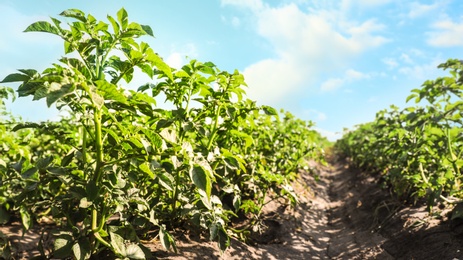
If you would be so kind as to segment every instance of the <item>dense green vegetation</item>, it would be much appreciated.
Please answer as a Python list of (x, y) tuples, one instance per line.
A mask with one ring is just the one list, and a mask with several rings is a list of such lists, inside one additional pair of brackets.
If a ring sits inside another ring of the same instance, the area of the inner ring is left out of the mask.
[[(312, 129), (312, 123), (297, 119), (287, 112), (279, 113), (271, 107), (258, 105), (245, 97), (245, 84), (243, 76), (237, 71), (231, 73), (219, 70), (213, 63), (193, 60), (178, 70), (168, 66), (148, 44), (137, 40), (142, 36), (154, 36), (150, 27), (129, 21), (125, 10), (121, 8), (116, 17), (108, 16), (109, 24), (99, 20), (74, 8), (61, 13), (70, 23), (64, 27), (58, 19), (37, 22), (27, 27), (26, 32), (45, 32), (61, 38), (64, 43), (64, 56), (56, 63), (42, 72), (31, 69), (22, 69), (5, 77), (1, 83), (18, 82), (17, 96), (32, 96), (34, 101), (44, 99), (47, 104), (69, 112), (70, 117), (57, 122), (26, 123), (7, 113), (4, 100), (14, 97), (12, 88), (0, 87), (0, 224), (5, 224), (19, 216), (26, 231), (46, 216), (56, 224), (55, 241), (50, 257), (86, 259), (111, 255), (122, 259), (144, 259), (150, 254), (139, 240), (146, 239), (155, 231), (165, 248), (176, 250), (175, 242), (169, 231), (177, 227), (204, 230), (224, 251), (229, 245), (231, 235), (245, 240), (252, 226), (259, 225), (261, 210), (267, 198), (284, 198), (293, 205), (298, 202), (291, 185), (300, 168), (304, 168), (308, 158), (323, 160), (323, 151), (319, 145), (327, 141)], [(136, 69), (153, 79), (136, 91), (122, 88), (133, 79)], [(241, 218), (249, 218), (249, 226), (239, 230), (233, 228), (233, 221)], [(8, 258), (8, 241), (2, 236), (0, 242), (4, 258)], [(157, 105), (161, 95), (174, 109), (163, 109)], [(44, 257), (48, 253), (39, 245)]]
[(463, 195), (462, 189), (463, 141), (463, 60), (450, 60), (438, 66), (450, 72), (448, 76), (426, 81), (421, 88), (413, 90), (407, 101), (414, 100), (416, 105), (400, 109), (395, 106), (377, 113), (376, 121), (358, 126), (355, 130), (346, 132), (341, 140), (336, 143), (336, 148), (352, 159), (353, 163), (357, 166), (381, 172), (388, 184), (400, 198), (418, 200), (425, 197), (430, 211), (437, 201), (442, 201), (453, 204), (461, 202)]

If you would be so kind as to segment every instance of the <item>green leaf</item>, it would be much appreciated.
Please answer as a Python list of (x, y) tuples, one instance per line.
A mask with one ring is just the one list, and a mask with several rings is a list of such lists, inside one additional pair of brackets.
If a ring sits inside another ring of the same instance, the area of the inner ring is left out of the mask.
[(126, 29), (128, 25), (128, 15), (125, 9), (123, 8), (121, 8), (117, 13), (117, 17), (118, 21), (122, 28), (122, 30), (126, 30)]
[(85, 260), (90, 259), (91, 255), (91, 245), (88, 239), (89, 238), (84, 237), (82, 238), (80, 238), (78, 242), (73, 245), (72, 250), (76, 259), (79, 260)]
[(54, 251), (53, 256), (54, 258), (63, 259), (68, 257), (71, 256), (72, 249), (73, 245), (73, 241), (72, 232), (60, 232), (60, 234), (56, 239), (54, 243)]
[(162, 173), (158, 175), (159, 179), (159, 184), (166, 189), (170, 191), (172, 191), (174, 190), (172, 186), (174, 185), (172, 185), (174, 182), (174, 177), (170, 174), (166, 172), (162, 172)]
[(82, 11), (78, 9), (68, 9), (59, 14), (65, 17), (74, 18), (80, 21), (85, 23), (87, 20), (85, 17), (85, 13)]
[[(146, 35), (147, 33), (143, 27), (140, 24), (133, 22), (129, 24), (127, 28), (121, 35), (122, 38), (130, 38)], [(152, 31), (151, 32), (152, 34)]]
[(208, 200), (210, 200), (212, 185), (211, 180), (205, 169), (201, 166), (196, 164), (197, 165), (192, 166), (190, 170), (190, 177), (193, 182), (200, 190), (204, 191), (206, 196)]
[(143, 171), (142, 172), (146, 173), (147, 175), (153, 179), (155, 179), (155, 174), (151, 171), (150, 166), (148, 162), (145, 162), (139, 166), (139, 169)]
[(175, 144), (177, 141), (177, 137), (176, 133), (172, 130), (165, 128), (160, 132), (160, 134), (164, 139), (170, 143), (171, 143)]
[(3, 205), (0, 205), (0, 225), (3, 225), (9, 222), (11, 216), (8, 212), (8, 211), (4, 209)]
[(146, 59), (151, 62), (153, 66), (154, 66), (159, 70), (163, 72), (170, 80), (173, 80), (172, 70), (170, 66), (162, 60), (162, 58), (157, 55), (150, 47), (146, 52), (145, 55), (146, 55)]
[(27, 75), (31, 78), (33, 78), (39, 76), (38, 72), (36, 70), (32, 69), (19, 69), (17, 70), (25, 74), (26, 75)]
[(115, 253), (121, 256), (126, 256), (126, 248), (124, 238), (117, 234), (113, 232), (109, 232), (111, 240), (111, 246), (112, 246)]
[(48, 22), (44, 21), (38, 21), (28, 26), (24, 31), (25, 32), (44, 32), (51, 33), (56, 35), (60, 35), (60, 31), (54, 26)]
[(92, 201), (88, 201), (87, 197), (85, 197), (81, 199), (79, 205), (80, 208), (87, 208), (91, 206), (93, 204)]
[(166, 250), (170, 250), (171, 246), (175, 253), (177, 253), (177, 247), (174, 239), (165, 228), (165, 227), (163, 224), (161, 227), (160, 225), (159, 236), (162, 245)]
[(25, 230), (29, 230), (30, 226), (31, 226), (32, 222), (30, 214), (28, 210), (25, 206), (21, 206), (20, 208), (20, 212), (22, 224)]
[(13, 73), (8, 75), (0, 82), (1, 83), (18, 82), (23, 82), (28, 80), (31, 78), (27, 75), (18, 73)]
[(11, 130), (13, 131), (17, 131), (21, 129), (30, 128), (39, 128), (40, 126), (39, 124), (30, 122), (26, 122), (24, 123), (19, 123)]
[(108, 134), (113, 138), (115, 143), (118, 144), (120, 143), (120, 139), (118, 134), (116, 134), (116, 132), (109, 128), (104, 127), (104, 128), (101, 129)]
[(265, 114), (268, 115), (278, 115), (278, 113), (276, 109), (272, 107), (268, 106), (262, 106), (262, 108)]
[(458, 203), (454, 208), (452, 211), (452, 212), (451, 220), (458, 219), (456, 218), (463, 219), (463, 203)]
[(87, 198), (92, 201), (96, 199), (98, 197), (99, 193), (99, 192), (98, 188), (93, 180), (89, 180), (89, 181), (86, 186), (86, 188)]
[(158, 134), (153, 131), (149, 129), (143, 129), (142, 131), (146, 137), (150, 140), (152, 146), (159, 149), (160, 147), (161, 149), (163, 141), (159, 134)]
[(64, 85), (57, 83), (54, 82), (50, 84), (50, 91), (48, 95), (47, 96), (47, 106), (49, 107), (55, 102), (59, 99), (72, 93), (75, 89), (75, 85), (73, 84), (64, 84)]
[(105, 100), (111, 100), (116, 101), (122, 103), (127, 103), (127, 99), (122, 92), (122, 91), (117, 88), (116, 85), (110, 83), (104, 80), (98, 80), (95, 82), (98, 90)]
[(33, 81), (29, 81), (24, 83), (19, 86), (17, 91), (19, 96), (21, 97), (26, 96), (33, 94), (35, 94), (36, 91), (42, 88), (45, 88), (43, 82)]
[(21, 175), (22, 178), (26, 180), (32, 179), (33, 180), (38, 180), (38, 173), (37, 175), (38, 169), (35, 167), (33, 167), (27, 170), (23, 173)]
[(113, 28), (113, 31), (116, 36), (119, 35), (120, 31), (120, 27), (119, 25), (113, 17), (108, 15), (107, 18), (110, 22)]
[(148, 25), (140, 25), (141, 27), (145, 32), (147, 34), (153, 37), (154, 37), (153, 31), (152, 30), (150, 26)]
[(142, 249), (138, 245), (134, 244), (131, 244), (127, 246), (126, 251), (126, 257), (128, 257), (130, 259), (146, 259), (145, 254)]
[(223, 253), (230, 245), (230, 239), (226, 231), (222, 225), (221, 224), (218, 233), (218, 237), (217, 241), (219, 246), (219, 248)]
[(98, 108), (101, 108), (104, 104), (104, 98), (100, 95), (97, 93), (93, 92), (91, 96), (92, 101), (94, 105)]

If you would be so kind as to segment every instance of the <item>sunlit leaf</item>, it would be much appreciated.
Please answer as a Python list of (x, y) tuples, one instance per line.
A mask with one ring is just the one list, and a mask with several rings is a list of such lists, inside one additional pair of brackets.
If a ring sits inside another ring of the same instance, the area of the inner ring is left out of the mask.
[(90, 242), (87, 237), (86, 239), (84, 236), (84, 238), (80, 238), (78, 242), (77, 242), (73, 245), (72, 250), (76, 259), (79, 260), (85, 260), (90, 259), (91, 255), (91, 247)]
[(146, 259), (145, 254), (142, 249), (138, 245), (134, 244), (131, 244), (127, 246), (126, 253), (126, 257), (128, 257), (130, 259)]
[(111, 232), (109, 232), (109, 233), (111, 240), (111, 245), (116, 254), (123, 255), (121, 256), (126, 256), (126, 250), (125, 241), (123, 237), (122, 237), (118, 234)]
[(128, 25), (128, 15), (125, 9), (123, 8), (121, 8), (117, 13), (117, 17), (120, 27), (121, 25), (122, 30), (126, 30), (126, 29)]
[(59, 236), (55, 239), (54, 246), (54, 252), (53, 256), (56, 258), (63, 259), (67, 257), (71, 256), (72, 251), (73, 241), (72, 233), (70, 232), (61, 232)]
[(23, 74), (17, 73), (13, 73), (8, 75), (0, 82), (1, 83), (18, 82), (21, 82), (26, 81), (30, 79), (30, 76)]
[(212, 185), (211, 180), (209, 176), (204, 168), (198, 165), (195, 165), (190, 168), (190, 177), (193, 182), (200, 190), (204, 191), (208, 199), (210, 199)]
[(165, 228), (164, 226), (160, 226), (159, 235), (160, 240), (162, 245), (166, 250), (170, 250), (172, 247), (172, 249), (175, 253), (179, 252), (177, 250), (177, 247), (174, 239)]
[(68, 9), (59, 14), (65, 17), (74, 18), (80, 21), (85, 23), (87, 20), (85, 17), (85, 13), (78, 9)]
[(36, 22), (28, 26), (24, 31), (25, 32), (44, 32), (51, 33), (56, 35), (60, 35), (60, 31), (54, 26), (48, 22), (44, 21), (38, 21), (40, 22)]
[(54, 83), (50, 84), (50, 91), (46, 97), (47, 101), (47, 106), (49, 107), (59, 99), (63, 97), (72, 93), (75, 89), (75, 85), (73, 84), (66, 84), (62, 85), (58, 83)]

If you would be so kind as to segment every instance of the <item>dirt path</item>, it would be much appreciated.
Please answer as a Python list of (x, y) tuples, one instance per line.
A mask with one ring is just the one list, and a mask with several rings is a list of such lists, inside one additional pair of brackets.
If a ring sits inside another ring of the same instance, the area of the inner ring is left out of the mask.
[[(287, 207), (280, 201), (273, 201), (264, 207), (264, 222), (267, 228), (261, 233), (257, 233), (252, 236), (255, 242), (252, 246), (233, 239), (230, 249), (221, 255), (215, 243), (210, 242), (196, 234), (179, 231), (176, 235), (179, 254), (164, 251), (157, 240), (147, 242), (146, 246), (150, 248), (156, 259), (268, 259), (272, 260), (293, 259), (440, 259), (463, 260), (463, 221), (448, 221), (447, 212), (436, 212), (435, 217), (430, 219), (424, 206), (418, 207), (399, 207), (399, 203), (394, 202), (386, 191), (379, 188), (378, 179), (371, 175), (349, 167), (345, 161), (339, 161), (332, 159), (329, 166), (313, 165), (319, 177), (317, 182), (313, 174), (301, 173), (299, 178), (293, 185), (301, 201), (295, 209)], [(38, 236), (30, 233), (24, 237), (18, 236), (18, 225), (0, 226), (0, 230), (16, 242), (16, 247), (31, 253)], [(27, 255), (23, 254), (23, 259), (27, 259)]]
[(250, 246), (234, 241), (230, 249), (222, 256), (218, 253), (214, 244), (198, 241), (188, 238), (179, 241), (180, 255), (167, 254), (157, 254), (158, 259), (313, 259), (395, 259), (379, 246), (387, 240), (377, 233), (371, 232), (376, 220), (371, 215), (373, 205), (379, 202), (384, 195), (378, 188), (375, 178), (360, 175), (347, 167), (345, 162), (332, 162), (329, 167), (312, 165), (318, 169), (319, 181), (315, 181), (314, 176), (308, 173), (302, 173), (295, 185), (295, 189), (300, 199), (300, 203), (295, 210), (282, 206), (277, 202), (271, 203), (265, 207), (265, 216), (270, 227), (261, 236), (266, 238), (255, 246)]
[(357, 169), (350, 168), (346, 162), (332, 159), (328, 167), (313, 164), (318, 169), (319, 181), (315, 181), (313, 174), (303, 173), (294, 185), (301, 202), (294, 210), (277, 203), (270, 203), (265, 209), (265, 215), (269, 228), (261, 236), (263, 241), (253, 246), (246, 245), (237, 241), (233, 241), (231, 248), (221, 256), (214, 243), (187, 237), (178, 241), (181, 254), (163, 253), (159, 245), (152, 247), (159, 259), (268, 259), (272, 260), (291, 259), (438, 259), (463, 260), (463, 222), (449, 222), (445, 212), (440, 212), (439, 218), (430, 218), (424, 206), (418, 207), (403, 207), (392, 199), (387, 191), (379, 188), (379, 178)]

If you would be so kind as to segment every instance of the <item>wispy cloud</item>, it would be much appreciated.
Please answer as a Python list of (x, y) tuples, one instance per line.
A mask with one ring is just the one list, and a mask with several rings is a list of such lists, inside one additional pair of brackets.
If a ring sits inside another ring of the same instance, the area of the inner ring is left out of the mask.
[(171, 51), (169, 55), (168, 55), (166, 59), (166, 63), (170, 66), (177, 69), (181, 68), (187, 61), (189, 59), (193, 59), (197, 57), (198, 57), (198, 53), (196, 45), (193, 43), (190, 43), (183, 45), (180, 47), (175, 46), (171, 46)]
[(383, 63), (387, 65), (388, 69), (393, 69), (397, 67), (398, 65), (399, 67), (398, 61), (397, 63), (396, 59), (387, 57), (381, 60)]
[(341, 5), (344, 9), (359, 8), (365, 9), (368, 8), (373, 8), (378, 7), (395, 1), (393, 0), (343, 0), (341, 1)]
[(421, 64), (414, 64), (403, 66), (398, 69), (399, 73), (406, 76), (406, 77), (415, 79), (423, 81), (429, 78), (432, 78), (438, 75), (440, 72), (437, 68), (437, 66), (443, 61), (440, 57), (436, 57), (425, 63)]
[(306, 116), (310, 119), (319, 121), (323, 121), (327, 120), (327, 115), (324, 113), (315, 109), (304, 110), (305, 117)]
[(260, 0), (221, 0), (221, 4), (224, 5), (232, 5), (243, 8), (249, 9), (253, 11), (260, 11), (264, 6), (263, 2)]
[(442, 5), (442, 2), (436, 2), (432, 4), (424, 4), (417, 2), (413, 2), (411, 3), (410, 4), (410, 10), (408, 13), (408, 17), (412, 19), (413, 19), (425, 16), (434, 11)]
[(238, 28), (241, 24), (241, 19), (239, 17), (233, 16), (230, 18), (224, 17), (226, 16), (221, 16), (222, 23), (223, 21), (225, 24), (229, 24), (236, 28)]
[[(222, 0), (222, 5), (231, 5), (251, 10), (256, 22), (254, 26), (257, 33), (270, 43), (276, 53), (274, 58), (262, 60), (248, 66), (243, 72), (250, 87), (249, 96), (254, 99), (273, 105), (279, 101), (303, 88), (314, 86), (321, 72), (345, 68), (351, 58), (373, 48), (383, 45), (389, 40), (379, 34), (387, 27), (373, 19), (368, 19), (363, 21), (336, 19), (340, 6), (332, 9), (315, 10), (317, 9), (303, 10), (295, 4), (288, 4), (276, 7), (270, 7), (258, 0), (249, 1), (237, 0)], [(340, 83), (335, 79), (326, 83), (324, 89), (336, 89)]]
[(340, 78), (332, 78), (325, 81), (321, 84), (320, 90), (325, 92), (332, 91), (333, 91), (340, 88), (344, 85), (358, 80), (370, 78), (370, 75), (351, 69), (347, 69), (349, 70), (345, 71), (344, 76)]
[(448, 47), (463, 46), (463, 21), (459, 22), (455, 22), (449, 19), (436, 22), (432, 25), (433, 31), (427, 33), (428, 36), (427, 43), (432, 46), (439, 47)]

